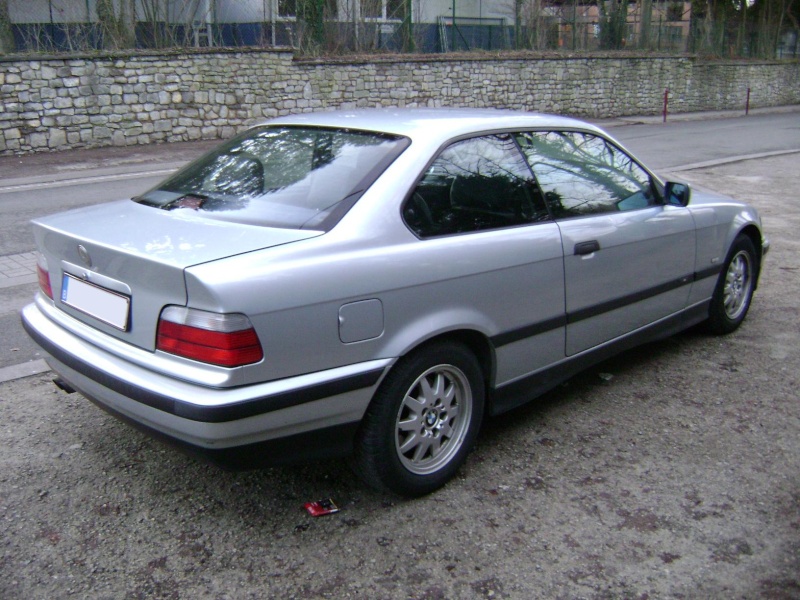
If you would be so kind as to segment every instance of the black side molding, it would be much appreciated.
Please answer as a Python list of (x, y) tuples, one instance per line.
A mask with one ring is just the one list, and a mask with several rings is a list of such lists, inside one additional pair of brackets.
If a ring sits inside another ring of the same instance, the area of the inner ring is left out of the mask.
[(706, 320), (708, 316), (710, 299), (664, 320), (598, 348), (580, 354), (566, 360), (556, 366), (494, 389), (491, 394), (490, 414), (496, 415), (518, 407), (529, 402), (591, 366), (618, 354), (647, 342), (665, 338)]

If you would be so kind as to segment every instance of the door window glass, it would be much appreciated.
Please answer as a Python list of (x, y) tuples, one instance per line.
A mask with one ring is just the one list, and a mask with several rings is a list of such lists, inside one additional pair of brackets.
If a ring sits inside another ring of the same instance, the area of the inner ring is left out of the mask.
[(589, 133), (562, 131), (525, 133), (518, 136), (518, 141), (534, 173), (537, 182), (554, 217), (561, 218), (601, 213), (635, 210), (659, 204), (650, 175), (629, 156), (604, 138)]
[(425, 237), (513, 226), (549, 219), (543, 198), (536, 188), (528, 168), (513, 137), (509, 135), (493, 135), (461, 141), (446, 148), (428, 169), (404, 207), (403, 216), (409, 227), (421, 237)]

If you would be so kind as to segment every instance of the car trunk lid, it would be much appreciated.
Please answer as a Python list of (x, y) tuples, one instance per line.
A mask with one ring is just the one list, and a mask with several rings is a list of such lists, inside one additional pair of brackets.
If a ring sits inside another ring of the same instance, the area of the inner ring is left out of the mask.
[(187, 305), (184, 270), (189, 267), (244, 253), (319, 236), (319, 231), (281, 229), (247, 225), (197, 217), (186, 211), (168, 212), (128, 201), (120, 201), (76, 210), (34, 220), (33, 225), (37, 246), (46, 259), (55, 305), (80, 321), (141, 348), (154, 350), (159, 314), (165, 305)]

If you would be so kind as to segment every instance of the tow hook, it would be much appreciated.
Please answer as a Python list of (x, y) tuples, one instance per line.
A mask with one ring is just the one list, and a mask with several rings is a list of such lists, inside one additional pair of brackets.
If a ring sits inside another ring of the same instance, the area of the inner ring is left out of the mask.
[(68, 394), (73, 394), (76, 390), (70, 386), (67, 382), (60, 378), (53, 378), (53, 382), (56, 387)]

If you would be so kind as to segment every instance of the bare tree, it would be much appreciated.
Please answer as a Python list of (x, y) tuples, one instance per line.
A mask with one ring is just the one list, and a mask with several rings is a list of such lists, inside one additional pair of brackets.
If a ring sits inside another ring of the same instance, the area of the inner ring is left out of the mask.
[(11, 23), (8, 8), (8, 4), (7, 0), (0, 0), (0, 54), (5, 54), (13, 52), (16, 50), (16, 45), (11, 27)]
[(298, 0), (297, 7), (297, 15), (298, 23), (301, 27), (301, 49), (305, 54), (312, 55), (320, 54), (325, 44), (325, 7), (324, 0)]
[(598, 0), (600, 11), (600, 39), (601, 47), (605, 49), (620, 49), (624, 47), (628, 12), (628, 0), (612, 0), (608, 1)]
[(522, 12), (522, 19), (525, 35), (525, 47), (536, 50), (542, 50), (552, 46), (555, 42), (551, 35), (554, 21), (546, 14), (546, 4), (544, 0), (528, 0), (524, 6)]
[(97, 0), (96, 8), (99, 26), (102, 34), (103, 48), (112, 49), (133, 48), (135, 44), (134, 21), (134, 0), (120, 0), (116, 2), (112, 0)]
[(641, 0), (641, 6), (640, 35), (639, 39), (640, 47), (646, 50), (650, 48), (651, 42), (652, 10), (652, 0)]
[(416, 41), (414, 35), (412, 12), (412, 0), (403, 0), (401, 7), (402, 9), (400, 32), (401, 42), (403, 52), (414, 52), (416, 49)]

